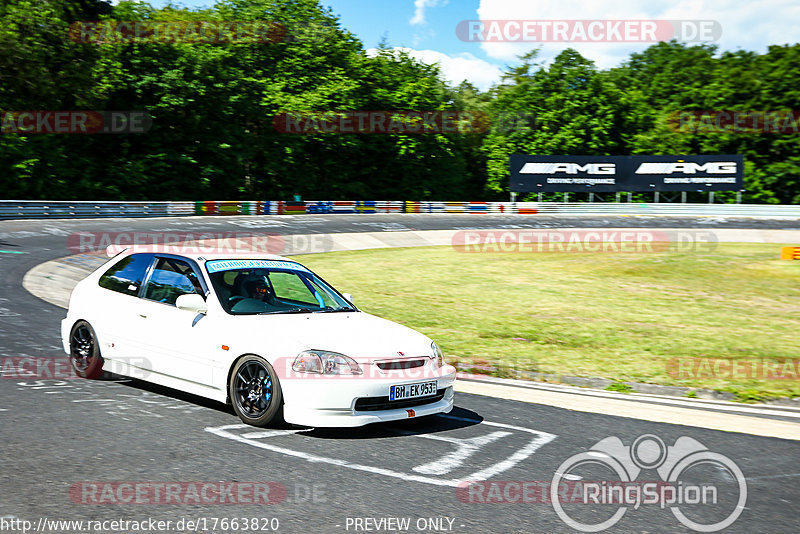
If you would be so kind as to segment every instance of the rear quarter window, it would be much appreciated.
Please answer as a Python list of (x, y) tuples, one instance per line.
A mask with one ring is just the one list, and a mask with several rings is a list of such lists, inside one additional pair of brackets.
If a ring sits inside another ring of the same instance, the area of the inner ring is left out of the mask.
[(124, 258), (105, 272), (99, 280), (99, 285), (104, 288), (128, 295), (137, 296), (147, 269), (150, 264), (152, 255), (134, 254)]

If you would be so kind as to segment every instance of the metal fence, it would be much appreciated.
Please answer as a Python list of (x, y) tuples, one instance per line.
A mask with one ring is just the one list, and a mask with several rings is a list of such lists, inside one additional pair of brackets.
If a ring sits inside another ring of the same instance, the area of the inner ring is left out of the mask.
[(55, 218), (96, 218), (119, 217), (162, 217), (182, 215), (195, 215), (194, 202), (116, 202), (22, 201), (0, 201), (0, 219)]
[(8, 201), (2, 200), (0, 204), (0, 219), (155, 217), (202, 215), (214, 216), (237, 215), (263, 215), (336, 214), (407, 213), (526, 214), (616, 215), (782, 217), (800, 218), (800, 205), (733, 204), (642, 203), (630, 202), (612, 203), (506, 202), (384, 201), (206, 201), (136, 202)]

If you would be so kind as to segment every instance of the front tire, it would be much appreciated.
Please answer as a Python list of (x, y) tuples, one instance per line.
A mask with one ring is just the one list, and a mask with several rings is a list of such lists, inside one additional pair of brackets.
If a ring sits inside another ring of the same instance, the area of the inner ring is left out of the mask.
[(70, 335), (70, 361), (74, 371), (77, 376), (88, 379), (94, 379), (102, 376), (103, 365), (103, 361), (95, 332), (89, 323), (85, 321), (78, 321), (72, 328)]
[(277, 419), (282, 405), (282, 390), (277, 376), (273, 368), (264, 358), (254, 355), (250, 355), (242, 358), (235, 364), (229, 380), (229, 396), (234, 409), (237, 414), (244, 423), (262, 428)]

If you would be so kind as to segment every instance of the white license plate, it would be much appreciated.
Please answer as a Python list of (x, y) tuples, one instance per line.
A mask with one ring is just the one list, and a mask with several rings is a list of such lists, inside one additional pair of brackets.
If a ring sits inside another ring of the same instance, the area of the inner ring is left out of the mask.
[(432, 396), (437, 393), (437, 381), (433, 381), (429, 382), (399, 385), (394, 385), (390, 387), (390, 393), (389, 400), (391, 401), (408, 399), (421, 397)]

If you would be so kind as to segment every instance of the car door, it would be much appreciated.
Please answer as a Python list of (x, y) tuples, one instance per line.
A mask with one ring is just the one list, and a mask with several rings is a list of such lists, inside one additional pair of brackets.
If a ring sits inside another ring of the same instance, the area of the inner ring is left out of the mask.
[(179, 309), (174, 304), (180, 295), (196, 293), (206, 297), (207, 289), (199, 271), (191, 260), (172, 256), (157, 256), (156, 262), (146, 280), (137, 311), (137, 317), (142, 335), (138, 342), (148, 354), (152, 355), (149, 365), (153, 372), (203, 385), (211, 385), (212, 373), (210, 354), (208, 319), (205, 315)]
[(147, 358), (147, 354), (143, 352), (143, 347), (138, 345), (139, 331), (138, 333), (137, 311), (140, 300), (139, 295), (148, 271), (154, 258), (153, 254), (144, 253), (128, 255), (121, 259), (105, 272), (99, 280), (94, 315), (90, 320), (96, 330), (101, 346), (101, 353), (106, 360), (119, 361), (134, 367), (139, 367), (141, 362)]

